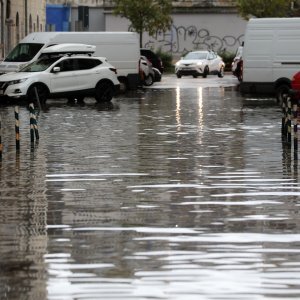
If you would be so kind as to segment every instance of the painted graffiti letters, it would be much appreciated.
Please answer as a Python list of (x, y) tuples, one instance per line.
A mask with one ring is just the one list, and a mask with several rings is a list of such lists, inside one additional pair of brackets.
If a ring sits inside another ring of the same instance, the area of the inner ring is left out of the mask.
[(150, 48), (161, 48), (162, 51), (181, 55), (188, 51), (200, 49), (208, 50), (206, 49), (214, 50), (215, 52), (224, 51), (229, 51), (234, 52), (242, 43), (243, 35), (236, 36), (230, 35), (219, 36), (211, 34), (209, 30), (204, 28), (198, 29), (196, 25), (182, 26), (177, 26), (173, 25), (170, 31), (166, 32), (157, 32), (155, 36), (149, 38), (149, 41), (145, 45), (145, 47)]

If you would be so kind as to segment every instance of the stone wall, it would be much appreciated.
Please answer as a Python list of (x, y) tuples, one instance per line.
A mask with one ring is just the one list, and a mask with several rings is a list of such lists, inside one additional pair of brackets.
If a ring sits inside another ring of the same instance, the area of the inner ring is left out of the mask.
[(1, 3), (0, 16), (0, 28), (1, 26), (0, 35), (1, 42), (0, 47), (0, 58), (5, 57), (8, 52), (23, 38), (30, 32), (39, 31), (45, 31), (46, 15), (46, 0), (15, 0), (9, 2)]

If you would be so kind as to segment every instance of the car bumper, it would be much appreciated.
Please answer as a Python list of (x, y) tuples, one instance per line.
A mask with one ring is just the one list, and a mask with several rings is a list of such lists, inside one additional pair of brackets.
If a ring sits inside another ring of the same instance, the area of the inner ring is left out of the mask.
[(190, 68), (184, 67), (180, 67), (175, 70), (176, 74), (185, 75), (202, 75), (203, 73), (203, 69), (199, 67), (188, 67)]
[(27, 91), (22, 84), (18, 84), (6, 86), (5, 84), (0, 86), (0, 97), (6, 96), (12, 98), (16, 98), (25, 97), (26, 95), (26, 91)]

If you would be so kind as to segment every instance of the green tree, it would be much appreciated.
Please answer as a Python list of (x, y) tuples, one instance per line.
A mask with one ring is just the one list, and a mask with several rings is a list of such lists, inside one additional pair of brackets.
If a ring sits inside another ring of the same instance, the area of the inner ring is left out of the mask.
[(271, 17), (286, 17), (290, 15), (291, 9), (291, 5), (293, 1), (287, 0), (237, 0), (237, 4), (240, 15), (246, 19), (249, 19), (250, 16), (254, 16), (258, 18)]
[(126, 18), (131, 22), (130, 29), (135, 31), (139, 34), (140, 40), (140, 47), (142, 47), (142, 36), (144, 32), (148, 32), (150, 36), (154, 35), (158, 30), (165, 31), (170, 28), (172, 23), (172, 19), (170, 15), (172, 10), (172, 0), (114, 0), (116, 5), (113, 11), (114, 15), (119, 15)]

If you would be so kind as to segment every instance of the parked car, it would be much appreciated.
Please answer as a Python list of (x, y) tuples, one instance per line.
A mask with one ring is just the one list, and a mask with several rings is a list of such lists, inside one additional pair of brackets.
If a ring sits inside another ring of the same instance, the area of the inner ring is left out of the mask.
[(142, 85), (149, 86), (151, 86), (154, 82), (155, 78), (155, 74), (151, 64), (145, 56), (141, 56), (140, 59), (140, 73), (141, 81)]
[(220, 77), (224, 77), (224, 72), (225, 64), (220, 56), (212, 51), (193, 51), (188, 53), (178, 61), (175, 65), (175, 73), (178, 78), (181, 78), (181, 76), (186, 76), (191, 75), (195, 78), (201, 75), (205, 78), (210, 74), (218, 75)]
[(231, 68), (232, 70), (233, 75), (237, 77), (239, 81), (242, 81), (242, 67), (243, 63), (242, 58), (243, 46), (239, 46), (241, 47), (238, 47), (236, 54), (233, 60)]
[(79, 44), (60, 44), (43, 49), (42, 57), (26, 66), (18, 72), (6, 74), (0, 76), (0, 96), (6, 96), (10, 98), (19, 98), (24, 97), (30, 100), (36, 99), (36, 91), (38, 92), (39, 100), (44, 104), (48, 98), (66, 98), (70, 100), (76, 99), (81, 102), (85, 96), (94, 96), (98, 102), (109, 102), (118, 89), (120, 84), (117, 78), (117, 71), (105, 58), (97, 57), (93, 57), (85, 54), (91, 54), (95, 50), (95, 46)]
[(152, 67), (158, 69), (162, 75), (164, 68), (163, 63), (160, 57), (155, 53), (151, 50), (149, 49), (141, 48), (140, 51), (141, 55), (146, 57), (152, 64)]

